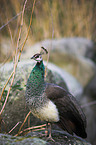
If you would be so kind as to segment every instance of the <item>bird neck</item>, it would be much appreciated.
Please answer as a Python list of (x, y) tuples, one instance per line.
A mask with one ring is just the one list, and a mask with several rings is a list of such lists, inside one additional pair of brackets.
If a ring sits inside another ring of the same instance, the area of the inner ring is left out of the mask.
[(39, 61), (41, 62), (37, 62), (31, 73), (32, 73), (32, 76), (36, 77), (35, 80), (37, 78), (38, 83), (40, 81), (44, 81), (45, 69), (43, 62), (44, 61)]
[(44, 87), (45, 82), (44, 82), (45, 68), (42, 60), (41, 62), (37, 62), (35, 66), (31, 72), (31, 73), (28, 80), (27, 84), (29, 89), (31, 89), (33, 95), (39, 95), (42, 91)]

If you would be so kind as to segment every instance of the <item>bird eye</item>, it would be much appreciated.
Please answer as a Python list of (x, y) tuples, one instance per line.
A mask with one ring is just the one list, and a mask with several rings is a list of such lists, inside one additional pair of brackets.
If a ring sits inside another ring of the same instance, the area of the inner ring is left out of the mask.
[(38, 54), (36, 57), (37, 58), (39, 58)]

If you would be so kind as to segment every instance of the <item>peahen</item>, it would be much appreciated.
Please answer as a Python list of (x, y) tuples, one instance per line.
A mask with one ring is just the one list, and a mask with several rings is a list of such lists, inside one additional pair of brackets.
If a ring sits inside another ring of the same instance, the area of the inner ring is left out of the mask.
[[(49, 123), (55, 123), (64, 130), (73, 135), (74, 132), (77, 136), (83, 137), (81, 138), (86, 138), (87, 136), (85, 129), (86, 129), (86, 118), (80, 106), (74, 96), (67, 91), (63, 88), (55, 84), (47, 83), (44, 78), (45, 72), (45, 70), (41, 53), (37, 53), (30, 59), (34, 59), (37, 62), (35, 66), (31, 72), (27, 82), (26, 89), (26, 102), (33, 115), (42, 120), (46, 121), (47, 125)], [(50, 130), (49, 136), (51, 139), (51, 128)], [(47, 50), (42, 47), (46, 52), (47, 54)]]

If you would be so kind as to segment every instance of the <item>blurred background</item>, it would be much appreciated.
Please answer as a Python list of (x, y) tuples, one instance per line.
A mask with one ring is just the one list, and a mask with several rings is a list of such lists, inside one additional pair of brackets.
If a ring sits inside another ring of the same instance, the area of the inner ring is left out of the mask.
[[(32, 23), (26, 44), (25, 45), (21, 55), (21, 60), (25, 60), (24, 65), (28, 59), (35, 53), (40, 51), (40, 47), (43, 46), (47, 48), (49, 52), (49, 62), (53, 63), (65, 72), (61, 74), (59, 70), (55, 72), (59, 72), (61, 76), (65, 76), (64, 80), (65, 80), (67, 86), (69, 91), (79, 99), (82, 106), (86, 115), (88, 124), (87, 130), (88, 136), (87, 141), (91, 142), (94, 145), (96, 145), (96, 0), (36, 0), (35, 7), (32, 18)], [(26, 34), (27, 34), (30, 21), (30, 18), (33, 4), (33, 0), (27, 0), (24, 13), (23, 20), (23, 25), (21, 26), (22, 11), (24, 4), (25, 0), (0, 0), (0, 63), (2, 83), (0, 91), (4, 86), (7, 80), (4, 80), (7, 69), (4, 69), (5, 65), (9, 62), (8, 68), (10, 66), (10, 62), (14, 62), (14, 58), (16, 53), (16, 49), (18, 37), (21, 28), (21, 36), (19, 40), (18, 52), (20, 52), (25, 39)], [(9, 71), (7, 75), (9, 75), (11, 71)], [(46, 56), (44, 59), (47, 60)], [(56, 66), (51, 66), (54, 68)], [(6, 118), (5, 120), (5, 121), (9, 118)]]
[[(92, 40), (96, 43), (96, 0), (58, 0), (51, 0), (45, 1), (41, 0), (37, 0), (35, 5), (35, 9), (33, 13), (33, 19), (31, 28), (29, 36), (26, 45), (31, 45), (39, 41), (46, 39), (68, 37), (85, 37)], [(14, 0), (16, 1), (10, 0), (0, 0), (0, 62), (2, 62), (6, 60), (4, 59), (11, 60), (13, 59), (15, 49), (16, 41), (18, 37), (18, 32), (21, 26), (20, 27), (21, 12), (23, 7), (24, 1), (25, 0)], [(22, 30), (21, 40), (19, 46), (20, 47), (21, 47), (25, 37), (24, 36), (26, 35), (29, 23), (33, 2), (32, 0), (28, 0), (26, 6), (24, 16), (24, 22)], [(27, 49), (26, 46), (25, 49)]]

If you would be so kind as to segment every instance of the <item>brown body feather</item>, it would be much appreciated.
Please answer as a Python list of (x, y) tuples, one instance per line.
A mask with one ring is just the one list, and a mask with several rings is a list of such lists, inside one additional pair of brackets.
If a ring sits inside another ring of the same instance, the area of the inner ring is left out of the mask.
[(59, 116), (60, 120), (56, 123), (64, 130), (65, 130), (71, 134), (75, 133), (77, 135), (83, 138), (86, 138), (87, 136), (86, 131), (85, 133), (86, 123), (86, 118), (80, 106), (74, 97), (68, 92), (61, 87), (58, 86), (53, 84), (46, 84), (46, 88), (45, 91), (47, 98), (48, 98), (55, 104), (57, 108), (59, 113)]

